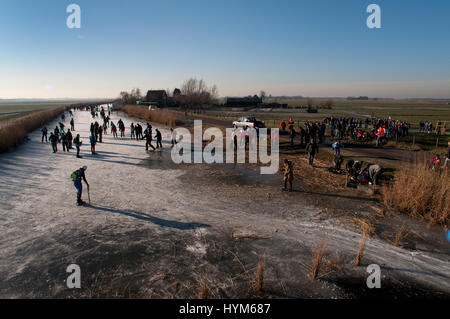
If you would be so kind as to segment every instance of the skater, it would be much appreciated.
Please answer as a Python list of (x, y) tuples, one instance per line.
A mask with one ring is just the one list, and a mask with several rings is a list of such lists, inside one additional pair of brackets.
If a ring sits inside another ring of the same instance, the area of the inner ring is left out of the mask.
[(118, 137), (117, 132), (117, 127), (113, 124), (115, 123), (111, 123), (111, 133), (112, 133), (114, 138), (117, 138)]
[(136, 124), (135, 129), (136, 140), (143, 139), (142, 132), (143, 129), (141, 125), (140, 124)]
[(80, 140), (80, 136), (78, 133), (77, 135), (73, 141), (73, 142), (75, 146), (77, 151), (77, 156), (75, 157), (79, 158), (83, 158), (80, 155), (80, 148), (82, 144), (82, 141)]
[(61, 136), (63, 151), (66, 152), (66, 151), (69, 152), (68, 142), (67, 138), (67, 134), (63, 132), (61, 135)]
[(131, 139), (135, 138), (134, 137), (135, 131), (134, 123), (131, 123), (130, 127), (131, 135)]
[(57, 148), (58, 138), (52, 131), (50, 134), (49, 140), (51, 143), (53, 151), (53, 153), (56, 153), (57, 152)]
[(98, 142), (99, 134), (99, 123), (96, 121), (94, 124), (94, 131), (95, 141)]
[(146, 138), (146, 151), (148, 151), (149, 147), (150, 146), (154, 151), (155, 149), (155, 148), (152, 144), (152, 140), (151, 129), (149, 130), (146, 129), (144, 133), (144, 137), (142, 139)]
[(91, 146), (91, 151), (92, 155), (95, 155), (96, 154), (95, 149), (96, 141), (95, 136), (91, 135), (90, 136), (89, 138)]
[(103, 143), (102, 140), (103, 131), (103, 127), (101, 126), (99, 126), (98, 130), (98, 134), (99, 142), (102, 143)]
[(73, 131), (75, 130), (74, 125), (74, 119), (72, 118), (70, 122), (72, 132)]
[(42, 143), (44, 142), (44, 138), (45, 138), (45, 142), (48, 143), (48, 141), (47, 137), (48, 131), (47, 127), (44, 126), (41, 130), (42, 134)]
[(53, 134), (57, 137), (57, 141), (59, 144), (59, 139), (60, 131), (58, 127), (59, 126), (56, 126), (53, 133), (55, 133)]
[(122, 120), (120, 118), (117, 124), (118, 128), (119, 126), (120, 135), (121, 133), (121, 138), (125, 137), (124, 132), (125, 134), (125, 126)]
[(72, 144), (73, 135), (72, 134), (70, 128), (66, 134), (68, 146), (69, 149), (73, 149)]
[(95, 136), (95, 128), (94, 123), (91, 123), (90, 127), (90, 131), (91, 135)]
[(313, 138), (312, 137), (310, 141), (307, 145), (305, 151), (308, 153), (309, 165), (313, 166), (313, 162), (314, 160), (315, 154), (319, 152), (319, 150), (318, 146)]
[(71, 178), (77, 191), (77, 205), (80, 206), (86, 203), (82, 201), (82, 181), (83, 179), (86, 184), (89, 192), (89, 184), (86, 179), (85, 172), (87, 170), (87, 166), (83, 166), (83, 167), (77, 170), (72, 173)]
[(284, 175), (284, 189), (286, 192), (287, 188), (287, 184), (289, 181), (290, 186), (289, 191), (292, 192), (293, 188), (293, 166), (292, 162), (287, 159), (285, 159), (284, 162), (284, 169), (283, 167)]
[(176, 143), (177, 145), (176, 136), (176, 130), (175, 132), (173, 128), (170, 129), (171, 138), (172, 148)]
[(161, 132), (157, 129), (156, 128), (156, 133), (155, 137), (157, 141), (157, 145), (156, 148), (162, 148), (160, 149), (164, 148), (162, 146), (162, 136)]

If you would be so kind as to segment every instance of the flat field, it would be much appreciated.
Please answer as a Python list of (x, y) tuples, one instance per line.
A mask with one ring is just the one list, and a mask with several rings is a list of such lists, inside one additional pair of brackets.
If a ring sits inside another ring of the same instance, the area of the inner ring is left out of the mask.
[[(361, 117), (359, 118), (371, 117), (390, 118), (410, 122), (413, 128), (417, 128), (419, 121), (431, 121), (434, 126), (439, 119), (442, 122), (447, 122), (447, 127), (450, 127), (450, 108), (449, 101), (419, 100), (371, 100), (367, 101), (361, 100), (333, 100), (333, 104), (332, 109), (319, 109), (318, 113), (309, 113), (304, 109), (254, 109), (246, 111), (232, 110), (210, 110), (206, 111), (207, 115), (233, 120), (242, 116), (255, 116), (259, 119), (268, 122), (269, 126), (276, 123), (277, 126), (282, 119), (287, 120), (291, 117), (298, 121), (315, 120), (330, 116)], [(291, 99), (285, 100), (281, 99), (272, 99), (265, 102), (287, 103), (290, 106), (307, 106), (307, 99), (302, 99), (295, 100)], [(315, 99), (313, 105), (320, 105), (324, 100)]]

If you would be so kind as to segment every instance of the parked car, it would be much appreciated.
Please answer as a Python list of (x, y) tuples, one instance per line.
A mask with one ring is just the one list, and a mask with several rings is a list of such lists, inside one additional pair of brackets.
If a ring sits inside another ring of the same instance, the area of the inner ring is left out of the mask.
[(251, 128), (263, 128), (266, 126), (261, 121), (257, 121), (255, 117), (251, 116), (247, 117), (243, 117), (233, 122), (233, 128), (242, 128), (245, 130), (250, 127)]
[(316, 108), (308, 107), (307, 112), (310, 113), (317, 113), (318, 111), (318, 109)]

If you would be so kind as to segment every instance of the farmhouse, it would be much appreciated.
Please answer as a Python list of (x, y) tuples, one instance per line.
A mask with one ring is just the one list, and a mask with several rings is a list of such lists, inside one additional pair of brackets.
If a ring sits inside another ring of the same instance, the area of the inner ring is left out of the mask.
[(165, 90), (149, 90), (147, 93), (145, 100), (146, 104), (150, 105), (154, 105), (158, 107), (164, 107), (168, 106), (168, 99), (169, 99)]

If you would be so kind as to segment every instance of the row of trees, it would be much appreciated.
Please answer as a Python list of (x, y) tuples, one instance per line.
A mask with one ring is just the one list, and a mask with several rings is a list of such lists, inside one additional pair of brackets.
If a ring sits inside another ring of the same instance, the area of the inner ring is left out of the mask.
[(210, 87), (206, 84), (204, 80), (199, 80), (194, 78), (190, 78), (182, 84), (181, 90), (177, 91), (175, 89), (173, 98), (179, 105), (184, 106), (190, 108), (197, 106), (212, 105), (217, 103), (218, 94), (218, 90), (216, 84)]
[[(190, 78), (183, 83), (180, 89), (176, 88), (173, 93), (168, 89), (166, 89), (166, 96), (173, 99), (173, 103), (183, 107), (190, 108), (201, 106), (217, 104), (218, 90), (216, 85), (208, 86), (205, 81), (201, 79), (199, 80), (195, 78)], [(134, 104), (138, 101), (144, 100), (145, 98), (142, 94), (140, 89), (136, 88), (129, 92), (123, 91), (119, 94), (124, 104)]]
[(129, 104), (133, 105), (137, 103), (135, 102), (142, 100), (143, 96), (142, 98), (141, 90), (138, 88), (134, 88), (136, 89), (132, 89), (130, 93), (123, 91), (120, 93), (120, 97), (124, 105)]

